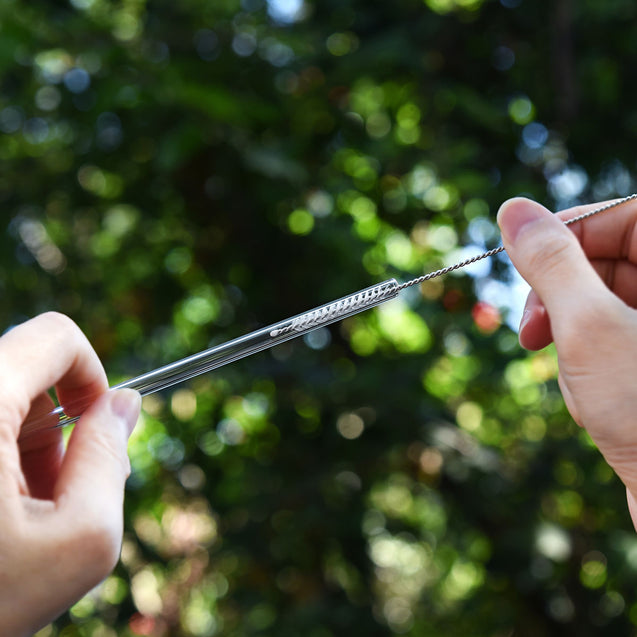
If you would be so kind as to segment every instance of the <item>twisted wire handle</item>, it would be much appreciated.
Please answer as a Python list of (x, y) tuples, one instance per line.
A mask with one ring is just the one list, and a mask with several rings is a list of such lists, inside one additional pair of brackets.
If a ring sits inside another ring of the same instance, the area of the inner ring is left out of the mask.
[[(489, 257), (493, 256), (506, 251), (503, 245), (483, 253), (469, 258), (457, 263), (426, 274), (398, 285), (398, 292), (411, 286), (420, 284), (424, 282), (449, 273), (462, 268)], [(628, 202), (637, 199), (637, 192), (621, 199), (609, 203), (605, 205), (572, 218), (564, 222), (564, 225), (571, 225)]]

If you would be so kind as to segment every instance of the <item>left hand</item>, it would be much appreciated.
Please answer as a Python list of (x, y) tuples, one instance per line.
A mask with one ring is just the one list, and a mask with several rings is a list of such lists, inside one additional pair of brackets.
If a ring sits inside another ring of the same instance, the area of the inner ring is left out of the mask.
[[(0, 537), (0, 623), (3, 635), (20, 636), (31, 635), (57, 617), (110, 573), (119, 556), (123, 521), (122, 507), (124, 484), (130, 470), (127, 454), (127, 441), (139, 414), (141, 397), (131, 390), (109, 391), (105, 374), (99, 359), (78, 327), (62, 314), (48, 313), (15, 327), (0, 338), (0, 518), (3, 522)], [(84, 412), (71, 436), (65, 452), (60, 429), (51, 429), (20, 439), (21, 426), (31, 413), (47, 414), (54, 406), (46, 391), (52, 387), (56, 388), (60, 402), (70, 415)]]

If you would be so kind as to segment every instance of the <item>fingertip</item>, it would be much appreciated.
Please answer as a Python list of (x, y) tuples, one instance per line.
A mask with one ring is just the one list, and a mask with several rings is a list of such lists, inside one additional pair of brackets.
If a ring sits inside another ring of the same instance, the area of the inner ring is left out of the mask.
[(497, 213), (497, 222), (504, 240), (509, 242), (514, 243), (522, 230), (527, 226), (551, 214), (547, 209), (535, 201), (522, 197), (516, 197), (508, 200), (503, 203)]
[(129, 438), (136, 425), (141, 409), (141, 396), (138, 392), (131, 389), (123, 389), (112, 391), (110, 397), (110, 407), (113, 412), (124, 424)]
[(52, 429), (40, 432), (28, 440), (29, 447), (21, 449), (20, 459), (22, 470), (28, 486), (30, 497), (38, 499), (49, 500), (53, 498), (56, 483), (64, 455), (64, 444), (61, 429)]
[(506, 200), (501, 204), (496, 216), (496, 219), (499, 225), (502, 219), (512, 213), (509, 210), (513, 209), (519, 205), (523, 205), (527, 202), (532, 201), (525, 197), (513, 197)]
[(532, 351), (536, 351), (542, 349), (550, 344), (553, 340), (551, 330), (550, 319), (545, 307), (542, 305), (533, 305), (525, 309), (520, 325), (519, 332), (519, 341), (521, 346), (525, 349)]

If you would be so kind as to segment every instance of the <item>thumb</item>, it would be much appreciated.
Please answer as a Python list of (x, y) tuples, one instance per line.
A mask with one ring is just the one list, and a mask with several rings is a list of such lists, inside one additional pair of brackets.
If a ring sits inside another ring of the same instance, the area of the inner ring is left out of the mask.
[[(90, 500), (96, 494), (118, 493), (122, 490), (130, 469), (127, 453), (127, 441), (135, 425), (140, 412), (141, 398), (137, 392), (128, 389), (104, 392), (82, 416), (71, 436), (56, 487), (56, 496), (68, 491), (73, 500), (85, 499)], [(121, 501), (121, 495), (116, 498)]]
[(30, 506), (33, 526), (27, 526), (27, 537), (39, 539), (33, 546), (34, 562), (42, 575), (34, 594), (43, 601), (37, 611), (44, 617), (59, 614), (61, 608), (68, 606), (106, 577), (115, 565), (119, 556), (122, 536), (124, 483), (129, 471), (127, 441), (139, 415), (141, 399), (138, 393), (128, 389), (104, 392), (82, 416), (71, 436), (58, 476), (53, 495), (56, 506), (52, 509)]
[(551, 326), (556, 342), (560, 340), (560, 332), (573, 330), (574, 323), (589, 312), (592, 306), (599, 309), (602, 299), (607, 302), (610, 295), (588, 259), (575, 236), (560, 219), (538, 203), (522, 198), (514, 198), (504, 203), (499, 210), (497, 220), (501, 230), (504, 246), (515, 267), (535, 291), (548, 311), (551, 321)]
[(74, 520), (73, 533), (76, 547), (84, 547), (86, 552), (78, 551), (77, 565), (92, 585), (107, 575), (118, 559), (122, 533), (124, 485), (131, 469), (127, 453), (127, 442), (140, 413), (141, 397), (137, 392), (127, 389), (104, 392), (82, 416), (71, 436), (59, 475), (54, 494), (58, 512), (63, 520)]

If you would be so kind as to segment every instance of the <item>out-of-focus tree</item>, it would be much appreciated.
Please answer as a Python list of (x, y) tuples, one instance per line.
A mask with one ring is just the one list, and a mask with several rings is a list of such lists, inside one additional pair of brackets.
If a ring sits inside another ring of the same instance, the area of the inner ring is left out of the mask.
[[(115, 382), (390, 277), (404, 280), (498, 244), (494, 211), (509, 195), (528, 194), (555, 208), (625, 194), (633, 188), (635, 117), (631, 105), (636, 6), (627, 0), (606, 3), (514, 0), (400, 0), (382, 3), (342, 0), (199, 1), (81, 0), (24, 3), (6, 0), (0, 6), (0, 199), (7, 225), (0, 244), (1, 324), (6, 327), (50, 308), (67, 313), (85, 329)], [(503, 257), (405, 292), (399, 300), (144, 400), (144, 414), (130, 447), (133, 471), (128, 487), (122, 560), (115, 573), (39, 637), (129, 635), (327, 637), (344, 635), (629, 635), (637, 622), (637, 543), (626, 514), (622, 488), (583, 432), (573, 425), (561, 404), (552, 352), (523, 355), (510, 328), (522, 289)]]

